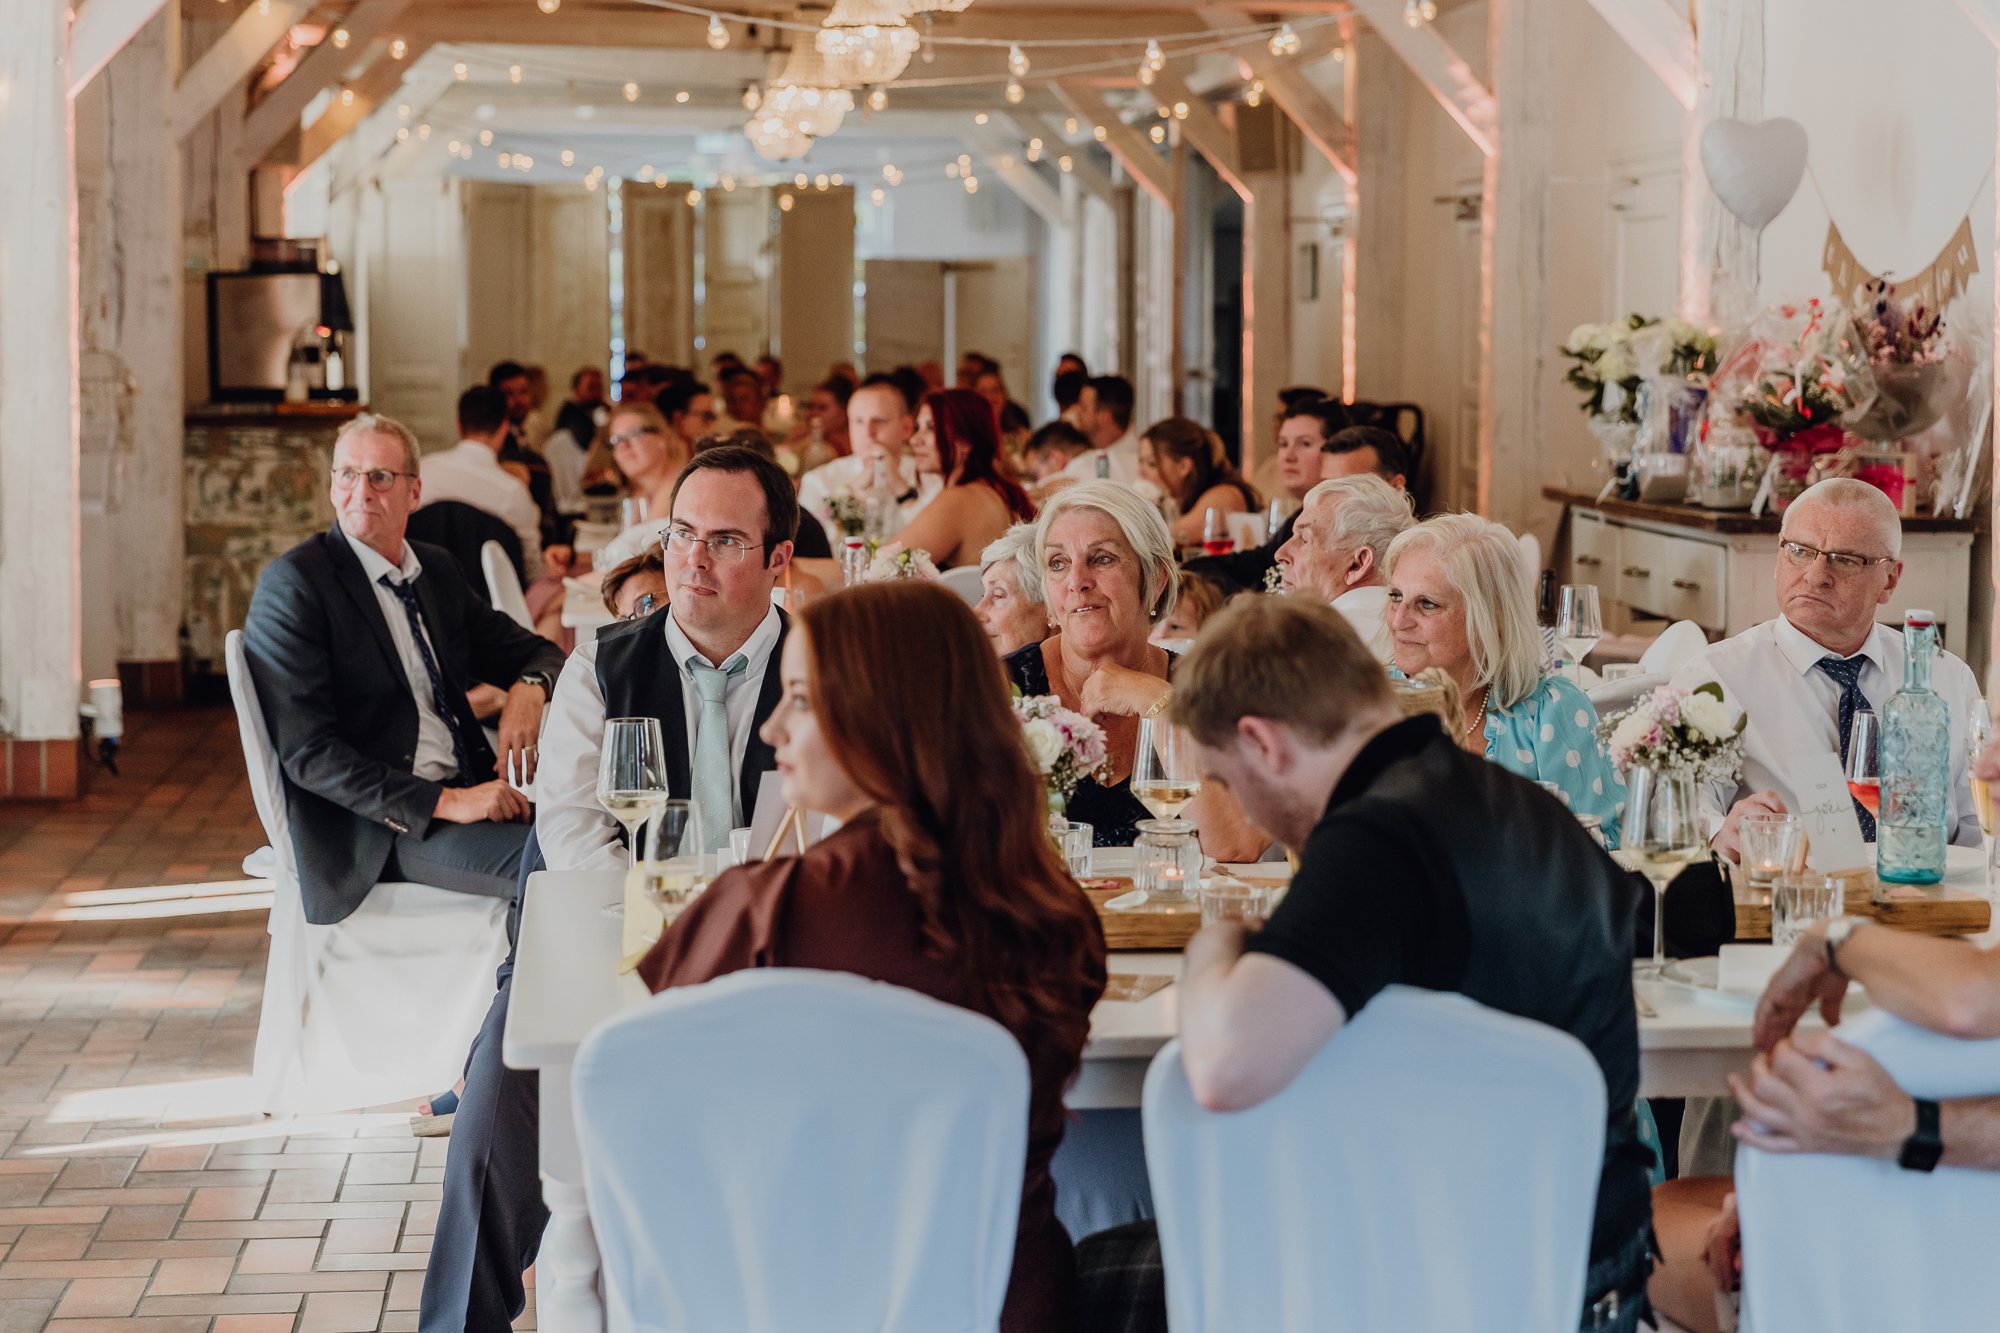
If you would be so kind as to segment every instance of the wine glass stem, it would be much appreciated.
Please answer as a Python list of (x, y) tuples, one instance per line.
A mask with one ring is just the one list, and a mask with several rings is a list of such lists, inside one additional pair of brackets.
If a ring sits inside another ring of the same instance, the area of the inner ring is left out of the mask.
[(1657, 974), (1663, 972), (1667, 960), (1664, 948), (1663, 917), (1663, 910), (1665, 883), (1649, 876), (1649, 880), (1654, 888), (1654, 942), (1652, 962), (1653, 971)]

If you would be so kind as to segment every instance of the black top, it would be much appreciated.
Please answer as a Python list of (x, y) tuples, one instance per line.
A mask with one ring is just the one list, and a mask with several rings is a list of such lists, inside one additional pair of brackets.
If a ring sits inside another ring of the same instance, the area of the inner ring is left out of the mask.
[(814, 514), (801, 509), (799, 513), (799, 525), (794, 541), (794, 554), (796, 558), (814, 558), (829, 559), (834, 557), (834, 551), (824, 527)]
[(1183, 566), (1185, 572), (1216, 576), (1240, 588), (1251, 591), (1261, 591), (1266, 573), (1276, 565), (1276, 553), (1291, 536), (1299, 511), (1295, 511), (1287, 517), (1268, 541), (1257, 548), (1215, 556), (1201, 556), (1186, 561)]
[[(1130, 791), (1130, 777), (1109, 787), (1087, 778), (1074, 789), (1064, 813), (1069, 820), (1091, 824), (1095, 846), (1132, 846), (1138, 838), (1137, 822), (1156, 817)], [(1056, 695), (1050, 683), (1039, 642), (1010, 653), (1004, 660), (1010, 680), (1025, 695)], [(1168, 653), (1169, 675), (1177, 657)]]
[(1589, 1049), (1606, 1078), (1608, 1125), (1591, 1250), (1592, 1261), (1615, 1253), (1650, 1219), (1649, 1152), (1638, 1140), (1632, 1112), (1638, 1089), (1638, 1051), (1631, 969), (1633, 925), (1638, 899), (1632, 882), (1556, 799), (1530, 782), (1457, 748), (1427, 714), (1395, 724), (1366, 744), (1343, 775), (1307, 843), (1289, 892), (1247, 948), (1283, 959), (1320, 980), (1352, 1018), (1384, 987), (1398, 983), (1465, 995), (1481, 1004), (1568, 1031)]

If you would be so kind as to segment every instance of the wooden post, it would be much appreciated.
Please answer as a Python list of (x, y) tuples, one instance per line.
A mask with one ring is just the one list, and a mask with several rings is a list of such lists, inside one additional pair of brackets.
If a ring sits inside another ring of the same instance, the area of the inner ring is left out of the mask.
[[(1405, 218), (1403, 180), (1407, 142), (1402, 108), (1406, 72), (1381, 37), (1372, 32), (1360, 34), (1350, 50), (1345, 78), (1349, 122), (1356, 127), (1359, 182), (1349, 190), (1349, 214), (1344, 236), (1343, 281), (1348, 290), (1348, 329), (1342, 340), (1350, 399), (1398, 400), (1408, 396), (1402, 377), (1402, 339), (1406, 296), (1403, 289)], [(1355, 263), (1356, 251), (1366, 251), (1366, 266)]]
[(1758, 234), (1728, 212), (1712, 192), (1700, 160), (1700, 132), (1712, 120), (1731, 116), (1755, 121), (1762, 116), (1765, 36), (1762, 5), (1713, 0), (1695, 0), (1700, 14), (1699, 55), (1702, 79), (1693, 115), (1687, 118), (1683, 146), (1681, 311), (1690, 321), (1705, 322), (1742, 305), (1744, 314), (1757, 303), (1760, 263)]

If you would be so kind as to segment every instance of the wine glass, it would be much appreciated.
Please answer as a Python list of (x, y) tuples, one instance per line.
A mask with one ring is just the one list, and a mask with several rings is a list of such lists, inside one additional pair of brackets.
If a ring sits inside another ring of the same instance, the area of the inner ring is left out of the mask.
[(1879, 756), (1880, 727), (1878, 715), (1873, 710), (1857, 709), (1852, 716), (1848, 741), (1845, 777), (1850, 794), (1873, 816), (1879, 816), (1880, 773)]
[(600, 804), (626, 829), (628, 845), (628, 869), (639, 864), (639, 848), (636, 832), (647, 816), (668, 799), (663, 733), (658, 718), (608, 718), (602, 745), (596, 793)]
[(1191, 734), (1156, 717), (1147, 717), (1140, 720), (1131, 784), (1132, 793), (1160, 820), (1177, 820), (1181, 811), (1199, 792), (1201, 784)]
[(1205, 510), (1203, 530), (1202, 547), (1205, 554), (1212, 555), (1228, 554), (1234, 547), (1234, 539), (1230, 531), (1227, 513), (1212, 506)]
[(672, 798), (661, 801), (648, 829), (647, 854), (640, 867), (642, 888), (669, 924), (682, 908), (705, 888), (718, 859), (703, 853), (698, 806), (689, 799)]
[(1619, 847), (1613, 854), (1620, 864), (1645, 876), (1655, 889), (1653, 953), (1645, 974), (1657, 976), (1664, 970), (1663, 901), (1668, 884), (1685, 867), (1707, 854), (1692, 774), (1636, 765), (1627, 773), (1627, 797)]
[(1603, 638), (1603, 626), (1598, 588), (1593, 585), (1566, 585), (1561, 588), (1557, 628), (1558, 636), (1574, 666), (1576, 682), (1580, 685), (1583, 659)]

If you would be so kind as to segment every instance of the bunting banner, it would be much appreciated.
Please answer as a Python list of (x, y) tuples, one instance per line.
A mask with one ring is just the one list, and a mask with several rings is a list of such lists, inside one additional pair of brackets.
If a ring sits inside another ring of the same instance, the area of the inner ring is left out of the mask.
[(1898, 298), (1909, 305), (1920, 305), (1931, 311), (1943, 311), (1967, 286), (1972, 275), (1979, 271), (1976, 245), (1968, 216), (1962, 221), (1943, 250), (1920, 272), (1907, 278), (1875, 274), (1864, 267), (1849, 248), (1837, 225), (1830, 221), (1823, 256), (1823, 269), (1830, 278), (1833, 297), (1851, 305), (1859, 304), (1864, 287), (1878, 279), (1893, 283)]

